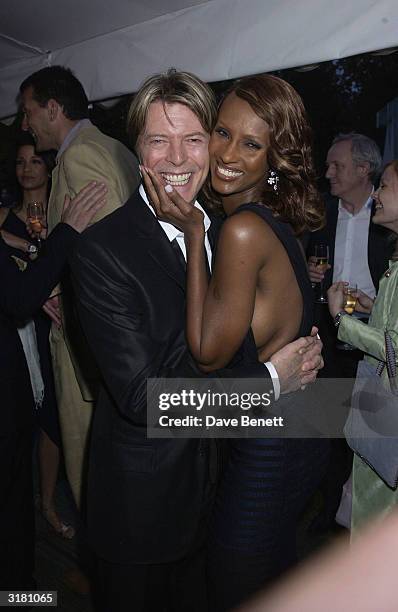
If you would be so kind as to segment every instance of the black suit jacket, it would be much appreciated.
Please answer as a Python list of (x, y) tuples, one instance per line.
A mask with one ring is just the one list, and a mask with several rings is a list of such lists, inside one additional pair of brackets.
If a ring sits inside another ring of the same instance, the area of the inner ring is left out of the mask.
[[(185, 337), (185, 271), (158, 222), (137, 191), (125, 205), (87, 230), (79, 243), (71, 262), (82, 325), (98, 363), (104, 382), (94, 416), (91, 441), (87, 505), (89, 533), (92, 544), (99, 555), (114, 562), (157, 563), (172, 561), (183, 557), (193, 548), (206, 501), (209, 478), (209, 440), (193, 439), (148, 439), (146, 433), (146, 381), (148, 377), (197, 377), (199, 372), (187, 348)], [(256, 362), (239, 370), (239, 377), (266, 377), (264, 392), (273, 387), (264, 364)], [(227, 376), (238, 375), (233, 369), (221, 372)]]
[(1, 284), (0, 289), (0, 346), (1, 418), (1, 427), (0, 436), (32, 424), (33, 420), (33, 398), (28, 369), (15, 322), (30, 319), (48, 297), (59, 280), (63, 268), (66, 262), (68, 250), (75, 241), (78, 234), (69, 225), (59, 224), (51, 234), (46, 242), (46, 254), (21, 272), (11, 257), (7, 245), (0, 239)]

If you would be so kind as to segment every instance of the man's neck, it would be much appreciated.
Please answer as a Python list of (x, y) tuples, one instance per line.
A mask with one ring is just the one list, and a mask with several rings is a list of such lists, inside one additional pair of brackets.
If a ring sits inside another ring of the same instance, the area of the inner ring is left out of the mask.
[(61, 147), (64, 141), (70, 132), (77, 124), (81, 120), (75, 120), (65, 119), (60, 128), (58, 132), (56, 140), (57, 140), (56, 145), (57, 143), (57, 149), (58, 151)]
[(350, 214), (355, 215), (361, 210), (368, 200), (373, 190), (373, 186), (370, 182), (365, 185), (358, 188), (354, 191), (346, 196), (340, 198), (340, 202), (344, 209), (348, 211)]

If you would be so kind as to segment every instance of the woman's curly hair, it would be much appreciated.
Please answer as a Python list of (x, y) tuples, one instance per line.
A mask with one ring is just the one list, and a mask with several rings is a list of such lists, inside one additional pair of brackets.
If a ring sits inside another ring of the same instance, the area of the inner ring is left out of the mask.
[[(218, 108), (220, 108), (225, 98), (232, 93), (248, 102), (256, 114), (267, 123), (270, 131), (270, 143), (267, 153), (268, 168), (277, 172), (279, 179), (277, 192), (268, 184), (265, 175), (263, 193), (261, 201), (269, 207), (277, 217), (291, 224), (296, 234), (300, 234), (305, 231), (315, 231), (324, 225), (324, 205), (316, 186), (316, 177), (312, 155), (312, 133), (301, 97), (289, 83), (275, 76), (264, 74), (242, 78), (235, 82), (225, 94)], [(207, 183), (204, 189), (204, 193), (213, 209), (220, 207), (221, 201)]]

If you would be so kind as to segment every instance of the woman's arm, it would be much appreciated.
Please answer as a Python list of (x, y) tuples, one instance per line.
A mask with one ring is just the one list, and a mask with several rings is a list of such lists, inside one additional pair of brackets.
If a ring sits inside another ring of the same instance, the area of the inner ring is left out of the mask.
[[(199, 366), (203, 371), (208, 372), (222, 368), (228, 364), (239, 348), (252, 323), (260, 269), (269, 262), (277, 240), (272, 230), (255, 215), (247, 211), (227, 219), (222, 228), (217, 248), (217, 255), (212, 278), (208, 287), (205, 266), (203, 239), (204, 235), (202, 214), (191, 204), (182, 199), (177, 192), (169, 185), (164, 186), (153, 172), (141, 166), (146, 192), (157, 213), (158, 218), (173, 224), (183, 232), (187, 251), (187, 338), (190, 349)], [(263, 349), (275, 334), (277, 326), (276, 317), (269, 316), (262, 332), (262, 343)]]
[(217, 256), (212, 277), (208, 287), (205, 268), (203, 215), (191, 204), (186, 202), (169, 185), (163, 186), (155, 174), (149, 169), (141, 168), (146, 190), (159, 218), (168, 221), (183, 231), (187, 252), (187, 340), (190, 349), (201, 370), (212, 371), (223, 367), (228, 364), (240, 346), (251, 324), (254, 310), (258, 273), (264, 262), (264, 252), (267, 242), (264, 232), (265, 225), (249, 212), (241, 213), (239, 217), (233, 216), (226, 220), (222, 227), (217, 247)]
[[(364, 323), (357, 319), (349, 316), (342, 317), (339, 327), (338, 334), (339, 340), (349, 343), (365, 353), (370, 355), (379, 360), (386, 361), (385, 344), (384, 329), (378, 329), (369, 324)], [(398, 355), (398, 330), (397, 325), (387, 321), (385, 327), (391, 337), (396, 354)]]
[(46, 247), (46, 253), (22, 272), (17, 267), (10, 257), (2, 241), (0, 241), (0, 260), (2, 272), (0, 288), (0, 309), (2, 313), (17, 320), (23, 320), (32, 317), (45, 301), (59, 280), (72, 248), (78, 236), (86, 227), (96, 213), (104, 204), (106, 196), (106, 187), (102, 184), (89, 183), (86, 187), (81, 190), (73, 200), (66, 196), (61, 222), (55, 228), (47, 240)]
[(22, 238), (5, 230), (0, 230), (1, 237), (7, 245), (13, 248), (20, 250), (25, 253), (29, 253), (29, 247), (34, 243), (30, 243), (29, 241)]
[(206, 269), (204, 243), (204, 228), (202, 221), (201, 229), (189, 235), (185, 234), (185, 241), (187, 256), (187, 283), (186, 287), (187, 295), (186, 318), (186, 328), (187, 340), (190, 350), (196, 361), (200, 363), (201, 342), (203, 310), (209, 283)]
[(350, 316), (343, 316), (341, 320), (338, 331), (338, 339), (343, 342), (347, 342), (359, 350), (369, 354), (378, 359), (384, 360), (384, 331), (376, 328)]
[[(375, 327), (372, 318), (367, 325), (354, 317), (348, 316), (343, 316), (340, 321), (338, 332), (339, 340), (350, 343), (358, 349), (382, 361), (386, 361), (384, 331), (387, 330), (390, 334), (396, 352), (398, 356), (398, 312), (396, 307), (398, 296), (398, 268), (396, 268), (388, 280), (388, 284), (384, 283), (380, 286), (379, 294), (372, 309), (377, 310), (377, 319), (380, 323), (380, 327)], [(328, 302), (330, 314), (333, 318), (339, 311), (343, 310), (344, 296), (344, 287), (348, 283), (338, 282), (332, 285), (328, 291)]]
[(0, 210), (0, 228), (2, 227), (10, 211), (10, 209), (6, 207), (1, 207)]
[[(205, 372), (217, 369), (228, 364), (241, 345), (251, 325), (254, 310), (259, 271), (266, 262), (264, 229), (256, 217), (249, 212), (245, 212), (227, 219), (221, 228), (213, 274), (207, 292), (195, 293), (195, 284), (198, 272), (198, 261), (188, 259), (187, 272), (187, 330), (190, 325), (196, 334), (188, 336), (188, 343), (195, 358)], [(269, 331), (273, 335), (272, 324)]]

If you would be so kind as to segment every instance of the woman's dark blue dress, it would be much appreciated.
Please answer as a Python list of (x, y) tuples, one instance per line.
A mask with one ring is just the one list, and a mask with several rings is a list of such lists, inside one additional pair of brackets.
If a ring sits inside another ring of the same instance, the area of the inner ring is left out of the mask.
[[(209, 593), (211, 609), (218, 612), (231, 609), (294, 564), (296, 560), (296, 529), (301, 513), (324, 473), (328, 454), (328, 443), (324, 440), (312, 439), (247, 438), (228, 440), (228, 457), (217, 495), (210, 530), (208, 559)], [(288, 255), (303, 297), (303, 314), (298, 337), (309, 335), (313, 320), (313, 294), (303, 254), (290, 226), (274, 218), (269, 209), (262, 205), (254, 203), (240, 206), (234, 214), (249, 210), (261, 217), (272, 229), (283, 245)], [(257, 352), (251, 330), (234, 361), (257, 361)]]

